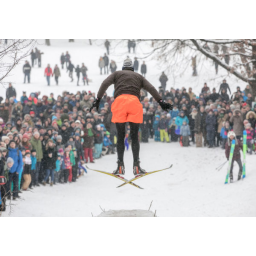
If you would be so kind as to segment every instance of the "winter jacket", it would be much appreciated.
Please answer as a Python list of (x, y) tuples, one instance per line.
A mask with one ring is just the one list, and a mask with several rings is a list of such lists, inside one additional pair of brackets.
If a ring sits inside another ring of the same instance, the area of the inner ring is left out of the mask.
[(43, 157), (42, 143), (40, 139), (38, 139), (38, 140), (33, 137), (32, 138), (30, 141), (31, 145), (32, 145), (32, 149), (36, 150), (36, 154), (37, 162), (41, 162), (41, 161)]
[(228, 102), (229, 100), (229, 95), (226, 93), (222, 93), (221, 91), (220, 97), (222, 101), (224, 101)]
[(106, 136), (104, 136), (103, 143), (104, 146), (107, 147), (111, 145), (112, 145), (112, 143), (110, 139), (111, 138), (109, 138)]
[(92, 128), (91, 131), (93, 134), (93, 136), (89, 136), (89, 131), (86, 127), (84, 130), (84, 134), (83, 139), (84, 137), (84, 142), (83, 147), (86, 148), (92, 148), (94, 145), (94, 136), (95, 132)]
[[(236, 139), (235, 149), (234, 150), (233, 157), (232, 161), (239, 160), (241, 158), (240, 151), (241, 150), (243, 150), (243, 146), (241, 142), (241, 141)], [(229, 159), (231, 147), (231, 142), (229, 138), (227, 142), (226, 141), (225, 150), (225, 154), (227, 159)]]
[[(255, 128), (256, 120), (256, 115), (253, 111), (249, 111), (246, 115), (246, 119), (248, 120), (251, 125), (252, 128)], [(249, 118), (251, 114), (252, 116), (253, 114), (253, 118)]]
[(48, 67), (46, 67), (45, 70), (45, 74), (46, 76), (50, 76), (54, 73), (52, 73), (52, 68)]
[(174, 110), (174, 109), (170, 111), (169, 112), (171, 116), (171, 121), (174, 117), (175, 119), (179, 114), (179, 110), (178, 109)]
[(187, 125), (182, 125), (180, 129), (180, 135), (183, 136), (190, 136), (190, 129), (189, 125), (185, 124)]
[(153, 128), (154, 130), (158, 130), (159, 126), (159, 120), (155, 120), (153, 123)]
[(103, 139), (102, 132), (97, 130), (96, 129), (95, 136), (95, 144), (102, 144), (103, 143)]
[(250, 140), (254, 139), (255, 135), (254, 129), (246, 129), (247, 137), (247, 141), (252, 141)]
[(8, 87), (6, 91), (6, 98), (9, 99), (10, 99), (10, 98), (15, 96), (16, 98), (16, 92), (15, 88), (11, 86), (12, 87)]
[(111, 73), (113, 73), (117, 70), (117, 66), (115, 62), (111, 63), (110, 62), (110, 67)]
[(86, 76), (86, 73), (88, 70), (86, 66), (83, 66), (79, 69), (81, 69), (81, 72), (83, 76)]
[(71, 63), (69, 63), (69, 66), (67, 68), (68, 71), (73, 72), (73, 71), (75, 68), (73, 64)]
[(164, 130), (168, 128), (168, 121), (164, 118), (162, 119), (160, 119), (159, 124), (159, 129), (163, 130), (164, 128)]
[(140, 91), (141, 89), (145, 89), (147, 91), (154, 97), (156, 101), (160, 101), (161, 97), (153, 85), (148, 82), (143, 76), (137, 73), (130, 70), (123, 70), (121, 71), (117, 71), (107, 77), (102, 83), (97, 95), (98, 98), (102, 98), (105, 92), (108, 88), (110, 85), (114, 84), (115, 91), (114, 94), (114, 98), (116, 98), (120, 95), (125, 94), (130, 94), (136, 96), (140, 101)]
[[(47, 169), (54, 170), (56, 168), (56, 164), (57, 156), (56, 147), (54, 146), (53, 148), (49, 147), (45, 152), (45, 168)], [(49, 157), (50, 152), (52, 155), (52, 157)]]
[(61, 55), (60, 60), (61, 64), (64, 64), (65, 62), (65, 58), (66, 60), (65, 55)]
[(219, 94), (222, 90), (223, 89), (225, 89), (226, 93), (228, 89), (231, 95), (231, 91), (229, 85), (226, 83), (222, 83), (220, 86), (219, 90)]
[(147, 72), (147, 68), (146, 64), (142, 64), (141, 67), (141, 72), (142, 74), (146, 74)]
[(215, 131), (216, 119), (216, 117), (212, 114), (213, 115), (208, 114), (206, 117), (206, 128), (207, 132), (210, 131)]
[(24, 65), (23, 68), (23, 73), (28, 74), (30, 74), (31, 70), (31, 67), (28, 63)]
[(227, 116), (229, 115), (225, 114), (222, 116), (219, 115), (217, 120), (218, 126), (217, 132), (220, 133), (223, 126), (223, 121), (224, 123), (227, 119)]
[[(233, 129), (236, 135), (238, 136), (242, 136), (243, 134), (244, 125), (243, 124), (243, 120), (242, 113), (240, 116), (234, 115), (230, 118), (230, 122), (233, 123)], [(237, 110), (236, 113), (237, 111), (241, 113), (241, 112)]]
[(36, 170), (36, 168), (37, 158), (33, 156), (31, 156), (31, 170)]
[(175, 125), (176, 124), (178, 129), (180, 129), (180, 128), (183, 124), (183, 123), (185, 120), (187, 124), (189, 124), (189, 120), (188, 120), (187, 116), (181, 117), (182, 116), (178, 116), (175, 121)]
[(64, 157), (65, 169), (68, 169), (72, 167), (70, 159), (70, 157), (65, 155)]
[(20, 100), (23, 105), (28, 101), (28, 97), (26, 96), (21, 96)]
[(105, 56), (103, 57), (105, 66), (108, 66), (109, 64), (109, 60), (108, 56)]
[(61, 75), (59, 67), (55, 67), (53, 73), (55, 77), (60, 77)]
[(76, 148), (77, 152), (77, 158), (80, 160), (82, 156), (82, 159), (84, 159), (84, 155), (83, 148), (82, 144), (80, 140), (75, 140), (74, 142), (76, 143), (74, 144)]
[(162, 74), (159, 79), (160, 82), (162, 86), (166, 86), (166, 84), (168, 80), (167, 76), (164, 74)]
[(134, 70), (137, 71), (139, 67), (139, 63), (138, 60), (135, 60), (134, 63)]
[(14, 163), (12, 167), (9, 172), (11, 173), (15, 173), (15, 172), (19, 173), (22, 169), (23, 165), (23, 160), (21, 152), (18, 148), (9, 148), (8, 151), (8, 157), (11, 157), (14, 161)]
[(56, 165), (55, 171), (58, 172), (61, 170), (62, 160), (57, 160), (55, 165)]
[(105, 62), (103, 58), (102, 57), (99, 61), (99, 66), (100, 68), (104, 68), (105, 64)]
[(206, 128), (206, 117), (207, 115), (204, 111), (203, 113), (199, 111), (195, 118), (195, 132), (197, 133), (201, 133), (205, 132)]

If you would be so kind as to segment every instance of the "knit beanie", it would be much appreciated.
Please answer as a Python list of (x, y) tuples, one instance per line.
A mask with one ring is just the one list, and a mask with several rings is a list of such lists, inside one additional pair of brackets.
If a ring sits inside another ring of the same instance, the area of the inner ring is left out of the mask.
[(124, 59), (123, 68), (133, 68), (133, 63), (131, 59), (127, 58), (125, 61)]
[(7, 164), (10, 163), (14, 164), (14, 160), (10, 157), (8, 157), (7, 162)]
[(56, 138), (56, 140), (62, 140), (62, 136), (60, 135), (59, 134)]

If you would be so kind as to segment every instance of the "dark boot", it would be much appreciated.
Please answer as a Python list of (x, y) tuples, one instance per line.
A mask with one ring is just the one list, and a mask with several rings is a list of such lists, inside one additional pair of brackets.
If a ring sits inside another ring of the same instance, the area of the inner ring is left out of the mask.
[(113, 173), (115, 175), (124, 175), (125, 174), (125, 170), (124, 163), (119, 160), (117, 162), (118, 165), (117, 168)]
[(242, 175), (242, 172), (239, 172), (238, 176), (238, 180), (240, 180)]
[(140, 161), (135, 161), (134, 163), (133, 172), (135, 176), (146, 174), (146, 171), (141, 168), (140, 165)]

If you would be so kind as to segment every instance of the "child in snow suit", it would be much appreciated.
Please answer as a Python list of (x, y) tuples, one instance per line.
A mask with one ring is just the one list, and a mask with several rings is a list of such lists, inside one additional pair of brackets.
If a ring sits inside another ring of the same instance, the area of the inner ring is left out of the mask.
[(94, 153), (93, 155), (95, 159), (99, 158), (101, 157), (103, 142), (103, 138), (101, 129), (100, 125), (97, 125), (96, 128), (97, 129), (95, 133), (95, 139), (94, 143), (95, 141), (94, 148)]
[(187, 124), (185, 120), (184, 120), (180, 130), (180, 134), (182, 137), (182, 143), (184, 147), (189, 146), (189, 140), (190, 132), (190, 128), (188, 124)]
[(167, 132), (168, 126), (168, 124), (164, 114), (162, 114), (159, 122), (160, 138), (161, 142), (165, 141), (164, 140), (164, 138), (166, 142), (169, 142), (169, 137)]
[(222, 149), (225, 149), (225, 147), (227, 140), (227, 136), (228, 132), (232, 129), (230, 129), (230, 125), (228, 121), (227, 121), (225, 122), (224, 123), (224, 124), (221, 130), (220, 137), (221, 135), (222, 141)]
[(249, 153), (250, 155), (252, 154), (252, 150), (254, 142), (254, 139), (253, 141), (255, 134), (254, 135), (254, 130), (251, 126), (251, 123), (247, 123), (245, 126), (246, 131), (247, 135), (247, 148), (249, 149)]
[(156, 141), (160, 141), (160, 136), (159, 125), (159, 121), (160, 117), (161, 116), (157, 115), (155, 116), (155, 120), (153, 124), (154, 134), (155, 138), (153, 139)]
[(64, 156), (64, 152), (62, 148), (61, 147), (58, 151), (58, 155), (59, 155), (61, 159), (61, 163), (59, 172), (58, 177), (58, 181), (63, 184), (64, 183), (65, 169)]
[[(30, 190), (32, 187), (32, 176), (31, 174), (36, 172), (37, 162), (36, 154), (36, 150), (34, 149), (32, 150), (31, 151), (31, 170), (30, 175), (31, 181), (29, 185)], [(25, 181), (25, 178), (24, 179)]]
[(172, 120), (171, 118), (172, 122), (169, 129), (170, 129), (171, 139), (172, 142), (177, 142), (178, 140), (178, 135), (177, 137), (175, 130), (176, 132), (177, 127), (175, 123), (176, 119), (177, 118), (173, 118)]
[(59, 152), (58, 155), (56, 162), (56, 168), (54, 174), (54, 184), (58, 183), (59, 181), (59, 176), (62, 164), (62, 158)]
[(242, 165), (241, 159), (240, 150), (243, 150), (243, 146), (240, 140), (236, 139), (236, 134), (232, 131), (231, 130), (228, 134), (228, 139), (225, 146), (225, 154), (228, 161), (229, 159), (231, 147), (231, 143), (234, 138), (236, 142), (234, 151), (233, 156), (230, 173), (230, 181), (232, 184), (233, 180), (233, 166), (235, 160), (237, 162), (239, 166), (239, 170), (238, 179), (239, 181), (241, 179), (242, 171), (243, 168)]
[(31, 183), (31, 168), (32, 162), (30, 154), (31, 154), (29, 150), (26, 150), (26, 152), (24, 158), (23, 174), (24, 182), (22, 186), (22, 190), (27, 190)]
[(110, 154), (112, 147), (112, 143), (110, 139), (110, 134), (107, 130), (103, 140), (103, 146), (105, 147), (103, 147), (105, 154)]
[(65, 149), (64, 160), (65, 165), (64, 176), (64, 182), (67, 183), (68, 179), (70, 183), (72, 181), (72, 177), (71, 179), (69, 178), (73, 176), (72, 175), (72, 165), (70, 159), (70, 152), (68, 148)]
[[(92, 125), (89, 123), (88, 123), (85, 130), (84, 131), (84, 137), (83, 135), (84, 141), (84, 153), (86, 161), (87, 164), (90, 157), (90, 163), (94, 163), (93, 158), (93, 153), (92, 149), (94, 145), (94, 138), (95, 132), (92, 128)], [(89, 159), (88, 157), (89, 155)]]

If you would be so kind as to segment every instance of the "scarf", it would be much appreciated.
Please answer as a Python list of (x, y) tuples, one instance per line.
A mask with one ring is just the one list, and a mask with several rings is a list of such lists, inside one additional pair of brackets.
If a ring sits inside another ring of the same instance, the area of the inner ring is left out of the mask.
[(88, 136), (91, 137), (93, 136), (93, 133), (91, 129), (92, 128), (88, 129)]

